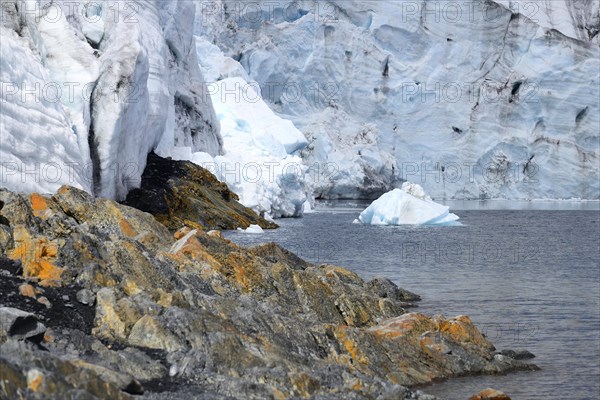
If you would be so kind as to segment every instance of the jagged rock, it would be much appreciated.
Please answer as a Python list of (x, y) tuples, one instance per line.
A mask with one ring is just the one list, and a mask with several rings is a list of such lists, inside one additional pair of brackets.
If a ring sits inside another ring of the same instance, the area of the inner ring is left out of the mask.
[(525, 360), (535, 358), (534, 354), (526, 350), (519, 350), (517, 351), (508, 349), (506, 350), (502, 350), (500, 353), (501, 355), (509, 357), (513, 359), (520, 360)]
[(125, 322), (121, 320), (117, 310), (117, 300), (113, 289), (109, 288), (103, 288), (97, 292), (96, 309), (96, 317), (94, 323), (95, 326), (92, 332), (95, 336), (104, 339), (114, 341), (124, 341), (127, 336), (127, 326)]
[(43, 337), (46, 327), (38, 321), (35, 315), (16, 308), (6, 307), (0, 307), (0, 343), (8, 337), (20, 340), (25, 339), (39, 343)]
[[(2, 297), (0, 304), (37, 313), (52, 330), (43, 344), (49, 353), (41, 356), (37, 350), (11, 345), (1, 350), (0, 357), (7, 383), (0, 395), (12, 397), (26, 392), (29, 381), (56, 397), (67, 398), (77, 389), (104, 398), (128, 398), (125, 391), (139, 393), (143, 388), (148, 398), (185, 398), (192, 393), (211, 394), (233, 398), (282, 398), (299, 397), (389, 399), (430, 398), (420, 392), (404, 387), (464, 374), (495, 373), (534, 368), (513, 358), (494, 353), (494, 349), (467, 317), (445, 318), (405, 312), (404, 307), (408, 295), (390, 281), (382, 279), (367, 282), (351, 271), (335, 266), (309, 264), (274, 243), (246, 249), (196, 226), (184, 226), (173, 233), (152, 215), (111, 201), (94, 198), (76, 189), (63, 187), (54, 196), (20, 195), (0, 190), (1, 213), (13, 229), (11, 234), (25, 240), (14, 240), (5, 254), (14, 261), (1, 263), (0, 285), (15, 296)], [(43, 295), (53, 304), (50, 309), (17, 293), (25, 278), (45, 283)], [(50, 279), (36, 269), (36, 259), (18, 250), (24, 243), (37, 249), (40, 257), (61, 272)], [(24, 361), (16, 361), (22, 351)]]
[(93, 292), (91, 290), (87, 289), (83, 289), (79, 291), (78, 291), (76, 295), (76, 300), (85, 305), (91, 305), (93, 304), (95, 300), (95, 296)]
[(3, 224), (1, 218), (3, 218), (0, 214), (0, 252), (3, 253), (9, 248), (13, 246), (12, 239), (12, 229), (8, 226)]
[(366, 288), (376, 293), (381, 297), (386, 298), (392, 298), (396, 300), (407, 301), (407, 302), (418, 301), (422, 298), (418, 295), (401, 288), (396, 285), (390, 280), (386, 278), (381, 277), (377, 277), (366, 283)]
[(32, 298), (36, 298), (37, 294), (38, 294), (36, 290), (32, 285), (24, 283), (25, 284), (20, 285), (19, 288), (19, 293), (23, 296), (29, 297)]
[(26, 344), (10, 341), (0, 346), (0, 397), (9, 399), (26, 398), (49, 399), (92, 398), (108, 398), (118, 400), (133, 400), (132, 396), (123, 391), (133, 388), (127, 386), (119, 388), (127, 381), (127, 377), (123, 377), (112, 371), (76, 360), (72, 361), (60, 358), (47, 351), (41, 351)]
[(42, 304), (43, 305), (47, 308), (51, 308), (52, 306), (52, 305), (49, 300), (44, 296), (42, 296), (37, 299), (38, 303)]
[(144, 347), (154, 349), (163, 349), (170, 352), (182, 349), (184, 347), (175, 336), (166, 330), (163, 325), (154, 318), (148, 315), (145, 315), (137, 321), (131, 330), (128, 340), (129, 343), (135, 346)]
[(250, 209), (243, 206), (238, 202), (238, 196), (229, 190), (226, 184), (219, 181), (207, 170), (191, 162), (165, 159), (151, 152), (148, 156), (146, 167), (142, 176), (141, 188), (130, 191), (124, 203), (125, 204), (153, 214), (164, 225), (175, 231), (186, 225), (195, 228), (200, 228), (205, 230), (246, 228), (252, 224), (256, 224), (264, 228), (276, 228), (277, 225), (266, 220)]

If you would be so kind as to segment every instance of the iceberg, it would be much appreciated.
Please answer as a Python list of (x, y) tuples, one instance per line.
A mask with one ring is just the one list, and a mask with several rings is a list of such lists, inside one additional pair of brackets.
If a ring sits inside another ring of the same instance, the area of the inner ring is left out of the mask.
[(359, 215), (358, 222), (371, 225), (458, 225), (458, 216), (449, 212), (449, 207), (434, 202), (430, 197), (426, 195), (422, 187), (416, 184), (405, 182), (401, 189), (395, 189), (386, 193), (376, 200), (366, 209)]
[(264, 233), (264, 231), (259, 225), (251, 224), (248, 228), (244, 229), (241, 228), (237, 228), (238, 231), (240, 231), (251, 234), (259, 234)]

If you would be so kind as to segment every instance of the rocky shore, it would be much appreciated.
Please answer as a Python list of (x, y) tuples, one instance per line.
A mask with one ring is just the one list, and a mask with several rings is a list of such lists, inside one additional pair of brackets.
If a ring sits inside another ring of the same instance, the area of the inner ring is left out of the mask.
[[(349, 399), (434, 399), (410, 387), (460, 375), (505, 373), (510, 371), (536, 369), (509, 352), (499, 353), (466, 316), (447, 318), (407, 311), (419, 297), (380, 277), (367, 282), (348, 270), (332, 265), (312, 265), (273, 243), (245, 250), (225, 239), (215, 227), (235, 228), (261, 219), (237, 203), (216, 180), (190, 181), (182, 192), (180, 175), (168, 185), (147, 185), (127, 200), (130, 205), (163, 201), (164, 208), (146, 208), (156, 216), (106, 199), (95, 199), (83, 191), (64, 186), (55, 195), (26, 195), (0, 190), (0, 398), (111, 399), (147, 398), (152, 399), (284, 399), (288, 398)], [(173, 203), (173, 192), (194, 193), (196, 200)], [(202, 174), (202, 170), (187, 170), (186, 176)], [(183, 212), (177, 215), (176, 204), (183, 204)]]

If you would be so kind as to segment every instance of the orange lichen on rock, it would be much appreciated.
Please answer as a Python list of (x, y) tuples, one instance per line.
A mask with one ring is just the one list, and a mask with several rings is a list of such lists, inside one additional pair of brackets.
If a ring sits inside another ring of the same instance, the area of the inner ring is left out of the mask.
[(127, 220), (123, 218), (123, 219), (120, 220), (119, 225), (121, 232), (126, 236), (130, 238), (135, 238), (138, 234), (138, 233)]
[(37, 392), (42, 384), (44, 380), (44, 375), (39, 370), (35, 369), (32, 369), (27, 372), (27, 388), (33, 392)]
[(347, 269), (337, 266), (329, 265), (320, 266), (326, 271), (326, 277), (330, 278), (337, 278), (343, 281), (353, 282), (357, 282), (361, 281), (360, 277), (355, 273)]
[(32, 262), (29, 268), (30, 274), (37, 277), (41, 279), (40, 286), (58, 286), (63, 270), (63, 269), (56, 266), (50, 262), (45, 260), (41, 260), (38, 262)]
[(309, 398), (316, 391), (320, 388), (320, 384), (314, 379), (309, 375), (305, 373), (299, 373), (295, 374), (290, 374), (289, 376), (295, 392), (297, 392), (301, 397), (305, 398)]
[(175, 240), (180, 240), (192, 231), (192, 228), (188, 227), (189, 226), (185, 226), (175, 232), (174, 235)]
[(59, 284), (63, 269), (58, 267), (54, 263), (58, 254), (57, 245), (49, 241), (45, 238), (33, 238), (25, 228), (21, 226), (16, 226), (13, 231), (15, 246), (8, 254), (9, 258), (21, 261), (23, 268), (23, 276), (28, 277), (35, 277), (41, 280), (40, 285), (44, 286), (55, 286)]
[(183, 256), (195, 262), (199, 261), (209, 265), (211, 268), (218, 268), (220, 265), (219, 261), (214, 258), (205, 248), (196, 236), (203, 234), (201, 231), (193, 230), (188, 227), (184, 227), (175, 233), (174, 237), (178, 240), (171, 248), (170, 253), (172, 255), (179, 256)]
[(46, 199), (42, 196), (36, 193), (32, 193), (30, 197), (31, 205), (33, 212), (33, 214), (37, 217), (45, 218), (47, 212), (49, 208)]
[(258, 265), (257, 264), (258, 260), (245, 254), (238, 252), (230, 252), (225, 258), (221, 265), (219, 272), (230, 279), (233, 279), (234, 283), (244, 292), (251, 292), (267, 284), (265, 277), (262, 274)]
[(19, 286), (19, 293), (23, 296), (32, 298), (36, 298), (37, 293), (36, 289), (31, 285), (25, 283)]
[(381, 337), (392, 338), (406, 336), (412, 334), (420, 334), (426, 331), (435, 329), (435, 325), (431, 318), (421, 313), (408, 313), (397, 317), (386, 320), (379, 324), (368, 329), (369, 332)]
[(362, 363), (363, 364), (368, 364), (368, 359), (361, 354), (359, 350), (359, 345), (348, 333), (348, 329), (352, 329), (345, 326), (337, 326), (334, 332), (335, 336), (338, 341), (345, 349), (352, 359), (353, 361)]
[(469, 342), (486, 349), (492, 349), (493, 345), (488, 341), (476, 327), (468, 316), (462, 315), (446, 320), (440, 318), (436, 320), (437, 324), (437, 330), (450, 336), (454, 340), (460, 343), (467, 343)]

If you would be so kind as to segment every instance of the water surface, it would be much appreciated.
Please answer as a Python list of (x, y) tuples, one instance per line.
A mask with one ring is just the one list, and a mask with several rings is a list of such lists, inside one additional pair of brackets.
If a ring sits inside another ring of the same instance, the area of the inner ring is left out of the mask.
[(367, 279), (376, 276), (388, 277), (404, 288), (420, 294), (423, 298), (418, 311), (449, 316), (467, 314), (499, 349), (528, 349), (536, 355), (535, 361), (543, 370), (498, 376), (460, 378), (427, 387), (426, 391), (446, 399), (465, 399), (486, 387), (502, 390), (515, 399), (600, 399), (600, 214), (597, 203), (558, 204), (550, 202), (538, 208), (489, 210), (490, 206), (479, 203), (454, 204), (452, 211), (461, 216), (462, 227), (425, 227), (421, 226), (383, 227), (352, 224), (362, 208), (355, 208), (356, 204), (347, 203), (342, 207), (326, 207), (301, 219), (279, 220), (280, 229), (257, 235), (234, 232), (226, 233), (231, 240), (247, 246), (274, 240), (306, 259), (316, 263), (331, 263), (347, 267)]

